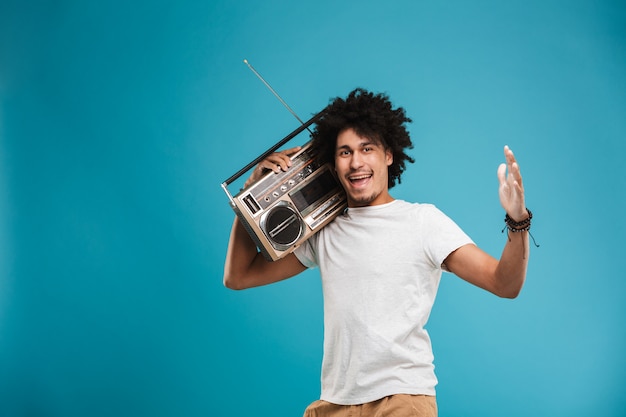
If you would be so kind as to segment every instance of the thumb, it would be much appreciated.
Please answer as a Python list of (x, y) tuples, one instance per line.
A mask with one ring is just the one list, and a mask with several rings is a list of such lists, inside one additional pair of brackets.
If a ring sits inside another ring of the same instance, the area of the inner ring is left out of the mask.
[(500, 164), (497, 171), (497, 175), (500, 185), (504, 184), (506, 181), (506, 171), (507, 167), (505, 163), (501, 163), (503, 164)]

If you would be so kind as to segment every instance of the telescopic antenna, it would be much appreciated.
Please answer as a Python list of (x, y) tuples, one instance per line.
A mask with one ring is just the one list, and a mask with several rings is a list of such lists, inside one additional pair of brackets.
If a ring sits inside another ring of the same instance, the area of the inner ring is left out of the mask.
[[(254, 68), (245, 58), (243, 61), (249, 68), (265, 85), (273, 94), (284, 106), (303, 126), (305, 124), (299, 117), (270, 85)], [(306, 129), (311, 133), (312, 133), (308, 126)]]

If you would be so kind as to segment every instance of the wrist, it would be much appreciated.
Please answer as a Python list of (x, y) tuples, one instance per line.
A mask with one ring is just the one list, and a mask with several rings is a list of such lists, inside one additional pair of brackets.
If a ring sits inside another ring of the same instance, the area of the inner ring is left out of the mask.
[(505, 226), (502, 230), (503, 234), (506, 229), (508, 238), (509, 236), (509, 241), (511, 241), (511, 236), (509, 232), (513, 232), (513, 234), (521, 234), (523, 240), (524, 234), (521, 232), (527, 232), (533, 240), (536, 247), (539, 247), (534, 238), (530, 232), (531, 225), (531, 221), (533, 216), (532, 212), (526, 208), (527, 216), (523, 220), (517, 221), (515, 220), (507, 213), (505, 217)]
[(529, 208), (524, 208), (521, 212), (512, 214), (507, 213), (506, 211), (506, 215), (513, 221), (517, 223), (521, 223), (528, 220), (532, 215), (531, 215), (529, 210), (527, 209)]
[(531, 226), (532, 214), (531, 210), (525, 209), (526, 215), (519, 216), (523, 220), (517, 220), (512, 217), (507, 213), (505, 217), (505, 228), (512, 232), (520, 232), (529, 231)]

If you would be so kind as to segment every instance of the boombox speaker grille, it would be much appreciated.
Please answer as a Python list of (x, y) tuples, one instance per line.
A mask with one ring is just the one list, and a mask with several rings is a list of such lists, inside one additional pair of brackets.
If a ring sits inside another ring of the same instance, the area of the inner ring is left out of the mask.
[(278, 205), (270, 210), (264, 218), (262, 227), (273, 246), (280, 250), (284, 250), (292, 245), (299, 239), (303, 232), (303, 223), (295, 210), (288, 205)]

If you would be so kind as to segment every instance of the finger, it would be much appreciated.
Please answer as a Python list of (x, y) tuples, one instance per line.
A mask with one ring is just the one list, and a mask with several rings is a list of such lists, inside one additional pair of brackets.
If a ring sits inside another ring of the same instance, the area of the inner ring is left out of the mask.
[(286, 171), (292, 164), (291, 158), (285, 153), (279, 153), (275, 154), (275, 160), (277, 168), (280, 172), (280, 170)]
[(283, 153), (290, 156), (296, 153), (297, 152), (301, 149), (301, 146), (297, 146), (295, 147), (281, 151)]
[(512, 151), (508, 145), (505, 145), (504, 148), (504, 154), (507, 161), (514, 161), (515, 159), (513, 151)]
[(500, 164), (497, 171), (497, 175), (500, 185), (503, 185), (505, 182), (506, 184), (506, 175), (507, 165), (503, 163), (501, 164)]
[(513, 171), (512, 170), (513, 164), (517, 163), (516, 162), (516, 159), (514, 154), (512, 150), (507, 146), (505, 146), (505, 157), (509, 172)]
[(265, 160), (262, 163), (263, 168), (273, 171), (274, 173), (278, 173), (282, 170), (286, 170), (288, 168), (287, 163), (278, 158), (269, 158)]
[(276, 173), (280, 172), (281, 170), (285, 171), (291, 166), (292, 162), (290, 158), (287, 154), (281, 152), (277, 152), (270, 155), (262, 161), (260, 165), (264, 168), (271, 170)]
[(257, 165), (264, 170), (270, 170), (276, 173), (283, 171), (287, 171), (292, 164), (290, 156), (298, 152), (301, 148), (301, 146), (297, 146), (292, 148), (273, 153), (268, 156), (262, 161)]
[(297, 146), (292, 148), (284, 150), (276, 154), (278, 159), (277, 164), (282, 170), (286, 171), (292, 165), (292, 161), (290, 156), (298, 152), (301, 148), (301, 146)]
[(514, 162), (511, 167), (511, 171), (510, 176), (511, 174), (515, 182), (519, 184), (520, 188), (522, 185), (522, 178), (521, 173), (518, 162)]
[(505, 156), (507, 165), (508, 175), (507, 179), (511, 182), (518, 181), (521, 187), (522, 180), (521, 173), (520, 169), (513, 152), (508, 146), (505, 146), (504, 153), (505, 151)]

